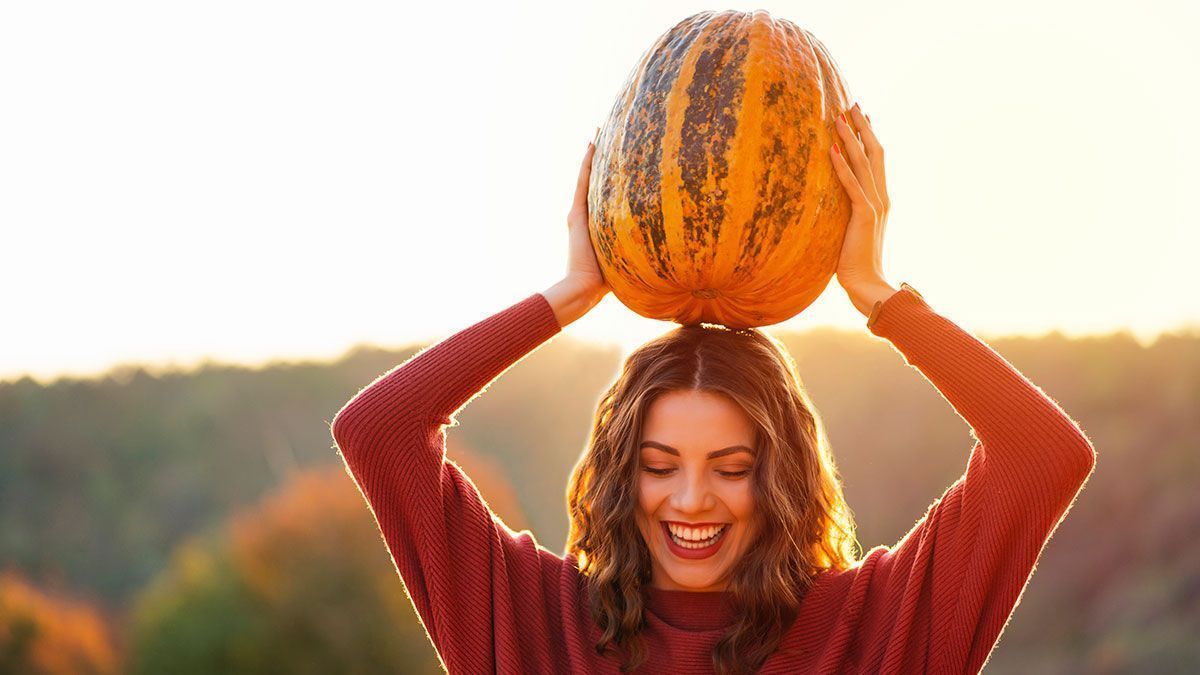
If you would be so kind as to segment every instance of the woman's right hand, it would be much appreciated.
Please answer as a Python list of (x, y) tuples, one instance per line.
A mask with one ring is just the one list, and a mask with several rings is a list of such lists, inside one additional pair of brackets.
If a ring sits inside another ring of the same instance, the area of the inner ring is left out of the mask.
[(589, 143), (578, 176), (573, 203), (567, 217), (569, 232), (569, 245), (567, 271), (563, 279), (543, 293), (551, 304), (560, 323), (563, 327), (577, 319), (598, 304), (611, 289), (605, 280), (597, 260), (591, 240), (589, 230), (588, 198), (592, 160), (595, 152), (595, 141)]

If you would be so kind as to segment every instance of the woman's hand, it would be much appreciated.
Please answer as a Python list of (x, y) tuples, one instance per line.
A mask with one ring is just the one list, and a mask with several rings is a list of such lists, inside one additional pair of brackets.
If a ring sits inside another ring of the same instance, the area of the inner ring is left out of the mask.
[(830, 151), (837, 175), (849, 196), (852, 206), (836, 272), (837, 279), (857, 309), (865, 315), (869, 314), (876, 300), (888, 298), (895, 291), (885, 279), (882, 262), (883, 239), (890, 203), (886, 188), (883, 148), (857, 103), (850, 109), (848, 125), (844, 115), (834, 122), (843, 142), (834, 146)]
[(594, 141), (589, 143), (579, 171), (573, 202), (567, 217), (569, 232), (569, 252), (566, 278), (575, 280), (585, 288), (592, 290), (601, 297), (611, 290), (604, 279), (596, 257), (589, 233), (589, 224), (588, 201), (591, 167), (595, 149)]
[(589, 232), (588, 198), (591, 168), (595, 146), (594, 141), (589, 143), (578, 176), (573, 203), (567, 217), (569, 232), (569, 249), (566, 277), (543, 293), (552, 306), (561, 326), (565, 326), (580, 317), (600, 302), (611, 289), (604, 278), (595, 255)]

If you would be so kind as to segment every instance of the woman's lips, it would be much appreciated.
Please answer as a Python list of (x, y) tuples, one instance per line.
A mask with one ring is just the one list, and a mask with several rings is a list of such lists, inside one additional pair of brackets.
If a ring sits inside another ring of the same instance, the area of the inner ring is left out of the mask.
[(704, 559), (710, 557), (716, 553), (721, 547), (728, 534), (729, 529), (733, 526), (728, 525), (722, 530), (714, 543), (704, 548), (688, 548), (678, 545), (671, 536), (669, 528), (666, 522), (661, 522), (661, 527), (669, 550), (678, 557), (691, 560)]

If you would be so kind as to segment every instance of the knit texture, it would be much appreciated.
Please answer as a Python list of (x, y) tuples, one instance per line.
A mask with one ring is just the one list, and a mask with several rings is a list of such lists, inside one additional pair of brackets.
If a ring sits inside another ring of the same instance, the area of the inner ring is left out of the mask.
[[(762, 666), (761, 673), (972, 673), (980, 671), (1020, 598), (1042, 549), (1095, 467), (1095, 449), (1078, 425), (1050, 398), (987, 345), (935, 311), (906, 284), (874, 311), (869, 331), (885, 339), (930, 382), (969, 425), (975, 441), (964, 472), (896, 545), (874, 547), (851, 569), (818, 575), (781, 647)], [(616, 656), (597, 656), (594, 646), (599, 638), (575, 555), (560, 556), (539, 545), (531, 531), (512, 532), (486, 505), (471, 480), (445, 455), (445, 428), (457, 413), (502, 373), (561, 331), (547, 298), (537, 293), (427, 348), (375, 380), (347, 402), (332, 421), (331, 434), (371, 510), (409, 596), (444, 666), (451, 673), (619, 673)], [(731, 621), (726, 592), (706, 593), (645, 588), (647, 659), (637, 673), (713, 673), (710, 650)]]

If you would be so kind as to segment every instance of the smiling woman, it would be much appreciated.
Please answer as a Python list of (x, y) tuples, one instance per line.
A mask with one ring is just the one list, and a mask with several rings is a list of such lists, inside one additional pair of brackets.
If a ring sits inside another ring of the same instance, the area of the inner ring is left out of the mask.
[(898, 673), (977, 673), (996, 644), (1046, 542), (1094, 467), (1096, 454), (1085, 434), (1057, 404), (987, 345), (936, 311), (907, 283), (898, 290), (885, 281), (881, 257), (888, 204), (881, 143), (857, 104), (835, 124), (841, 141), (829, 154), (852, 205), (837, 265), (838, 281), (872, 333), (887, 340), (968, 422), (976, 439), (964, 474), (941, 495), (903, 539), (857, 556), (854, 528), (823, 426), (782, 343), (757, 328), (688, 322), (633, 351), (597, 405), (587, 446), (573, 470), (567, 492), (571, 532), (563, 556), (545, 550), (529, 532), (513, 533), (493, 512), (459, 466), (446, 460), (444, 427), (492, 380), (596, 306), (610, 289), (588, 235), (588, 177), (595, 146), (588, 144), (570, 211), (568, 272), (560, 282), (439, 342), (373, 382), (339, 410), (330, 429), (375, 518), (425, 628), (449, 672)]
[(758, 329), (736, 331), (706, 324), (678, 327), (632, 353), (599, 404), (587, 448), (576, 466), (568, 491), (572, 533), (563, 556), (541, 547), (531, 533), (509, 530), (458, 466), (445, 458), (445, 426), (492, 380), (561, 331), (554, 302), (539, 292), (439, 342), (377, 379), (345, 405), (332, 422), (333, 437), (369, 505), (420, 618), (449, 673), (616, 672), (622, 663), (639, 672), (726, 673), (748, 663), (761, 672), (977, 672), (996, 643), (1048, 539), (1095, 465), (1095, 450), (1071, 418), (993, 350), (934, 310), (906, 284), (871, 312), (869, 332), (888, 340), (962, 414), (977, 438), (964, 472), (899, 542), (854, 556), (853, 528), (822, 426), (785, 354)]
[[(576, 555), (593, 599), (593, 613), (604, 632), (598, 648), (629, 648), (634, 664), (641, 658), (638, 631), (628, 631), (643, 610), (643, 592), (665, 599), (663, 592), (722, 593), (721, 597), (748, 609), (715, 646), (715, 661), (759, 663), (776, 649), (816, 575), (848, 569), (856, 559), (854, 528), (821, 421), (801, 384), (794, 361), (779, 340), (756, 328), (733, 329), (716, 324), (696, 323), (681, 326), (645, 344), (628, 356), (617, 379), (601, 398), (587, 450), (574, 469), (567, 496), (571, 519), (567, 551)], [(636, 485), (636, 508), (631, 510), (628, 493)]]
[[(755, 427), (732, 399), (700, 389), (663, 393), (650, 407), (641, 443), (638, 526), (652, 553), (652, 587), (696, 591), (725, 591), (728, 586), (728, 573), (747, 545), (754, 508), (752, 481), (748, 480), (754, 460)], [(705, 453), (703, 448), (728, 444), (724, 448)], [(670, 438), (672, 445), (648, 439)]]

